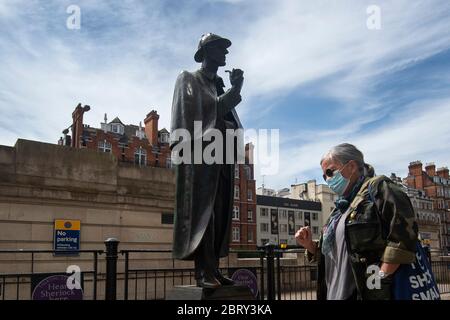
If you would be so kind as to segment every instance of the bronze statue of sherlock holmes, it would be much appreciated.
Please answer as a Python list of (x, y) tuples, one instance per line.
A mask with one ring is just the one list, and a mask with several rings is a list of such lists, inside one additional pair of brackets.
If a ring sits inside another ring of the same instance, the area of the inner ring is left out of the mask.
[[(174, 220), (174, 230), (173, 257), (180, 260), (195, 260), (195, 275), (198, 286), (206, 288), (216, 288), (222, 285), (232, 285), (233, 281), (219, 272), (219, 259), (228, 255), (234, 192), (234, 163), (220, 163), (206, 164), (202, 159), (202, 163), (183, 163), (174, 165), (176, 173), (176, 200)], [(243, 129), (235, 109), (242, 99), (240, 93), (243, 82), (243, 71), (235, 68), (230, 74), (231, 88), (225, 92), (223, 80), (217, 74), (218, 68), (226, 65), (226, 55), (232, 41), (211, 33), (202, 36), (194, 57), (195, 61), (201, 64), (201, 68), (194, 72), (183, 71), (177, 78), (174, 92), (172, 108), (171, 133), (178, 129), (186, 129), (194, 137), (194, 121), (202, 121), (202, 132), (211, 129), (217, 129), (224, 133), (228, 129)], [(179, 142), (171, 140), (171, 150)]]

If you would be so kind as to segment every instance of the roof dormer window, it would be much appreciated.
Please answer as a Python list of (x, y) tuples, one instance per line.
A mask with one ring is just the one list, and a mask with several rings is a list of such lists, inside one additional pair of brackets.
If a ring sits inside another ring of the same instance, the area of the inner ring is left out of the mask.
[(114, 133), (120, 134), (124, 134), (124, 126), (120, 119), (116, 117), (112, 122), (108, 124), (110, 131)]

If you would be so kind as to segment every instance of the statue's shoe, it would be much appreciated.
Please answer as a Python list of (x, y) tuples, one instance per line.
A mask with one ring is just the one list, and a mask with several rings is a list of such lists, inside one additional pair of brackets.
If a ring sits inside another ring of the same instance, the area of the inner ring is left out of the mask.
[(197, 286), (199, 287), (213, 289), (217, 288), (221, 286), (221, 283), (214, 277), (203, 277), (199, 279), (197, 279)]
[(236, 283), (233, 280), (223, 275), (218, 271), (215, 274), (216, 279), (221, 283), (219, 284), (226, 285), (233, 285)]

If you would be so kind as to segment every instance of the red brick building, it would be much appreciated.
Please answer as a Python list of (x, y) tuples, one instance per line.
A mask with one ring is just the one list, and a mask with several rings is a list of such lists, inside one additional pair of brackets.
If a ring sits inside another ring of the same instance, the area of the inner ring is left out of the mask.
[(237, 249), (256, 249), (257, 244), (256, 233), (256, 185), (254, 177), (254, 171), (253, 156), (254, 148), (253, 144), (250, 143), (245, 145), (245, 164), (240, 164), (235, 166), (235, 183), (234, 206), (232, 224), (232, 229), (230, 237), (230, 247)]
[[(86, 148), (114, 154), (119, 161), (142, 166), (171, 167), (169, 141), (170, 133), (164, 128), (159, 131), (158, 124), (159, 116), (155, 110), (149, 112), (144, 120), (144, 126), (126, 125), (117, 117), (108, 123), (106, 113), (101, 128), (94, 128), (83, 123), (83, 114), (91, 108), (86, 106), (82, 107), (80, 103), (75, 109), (72, 115), (73, 120), (71, 136), (61, 137), (58, 144), (63, 145), (69, 145), (75, 148)], [(255, 249), (257, 244), (256, 235), (256, 190), (254, 177), (253, 152), (254, 145), (248, 143), (245, 147), (245, 164), (235, 165), (235, 188), (233, 218), (230, 239), (230, 247), (234, 248)]]
[(69, 145), (75, 148), (86, 148), (114, 154), (119, 161), (131, 163), (142, 166), (165, 167), (170, 167), (169, 132), (164, 128), (159, 131), (158, 124), (159, 116), (155, 110), (149, 112), (144, 120), (144, 127), (133, 125), (126, 125), (117, 117), (108, 123), (106, 113), (103, 124), (101, 122), (101, 128), (94, 128), (87, 125), (83, 124), (83, 113), (89, 110), (79, 104), (75, 109), (72, 115), (73, 123), (71, 127), (72, 131), (72, 136), (67, 136), (59, 140), (58, 144), (62, 144)]
[(409, 174), (406, 179), (406, 183), (409, 187), (425, 191), (426, 195), (433, 200), (433, 208), (441, 213), (442, 231), (442, 248), (450, 252), (450, 188), (449, 169), (445, 167), (437, 169), (434, 163), (427, 164), (424, 172), (422, 162), (416, 161), (409, 164)]

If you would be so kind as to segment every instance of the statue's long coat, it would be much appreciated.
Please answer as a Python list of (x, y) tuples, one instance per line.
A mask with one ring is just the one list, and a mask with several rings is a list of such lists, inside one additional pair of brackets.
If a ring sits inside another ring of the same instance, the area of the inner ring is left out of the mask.
[[(225, 165), (215, 164), (211, 165), (203, 164), (181, 164), (174, 165), (176, 173), (176, 201), (174, 217), (174, 228), (173, 257), (182, 260), (194, 260), (193, 254), (202, 239), (213, 212), (216, 197), (221, 197), (222, 204), (214, 215), (221, 228), (215, 232), (216, 247), (220, 257), (228, 256), (229, 238), (233, 206), (234, 188), (234, 164)], [(203, 70), (192, 72), (183, 71), (177, 78), (173, 98), (172, 111), (171, 132), (179, 128), (187, 129), (192, 137), (194, 137), (194, 121), (202, 121), (203, 132), (213, 128), (220, 129), (224, 127), (224, 120), (217, 118), (219, 108), (223, 107), (218, 102), (217, 97), (223, 93), (223, 81), (219, 80), (222, 84), (217, 87)], [(227, 121), (226, 128), (243, 128), (235, 110), (233, 109), (224, 116)], [(220, 180), (221, 182), (221, 194), (217, 194)], [(172, 140), (171, 149), (175, 145)], [(195, 154), (192, 148), (191, 155)]]

